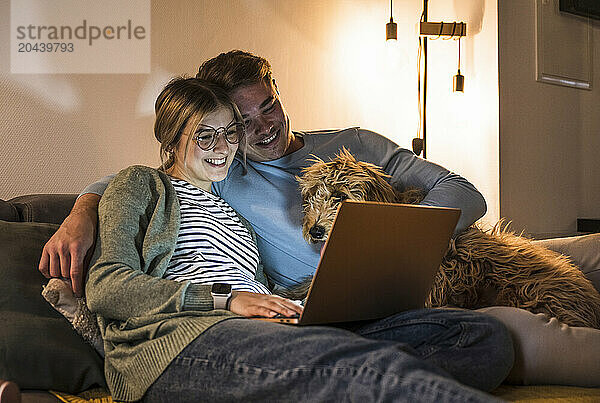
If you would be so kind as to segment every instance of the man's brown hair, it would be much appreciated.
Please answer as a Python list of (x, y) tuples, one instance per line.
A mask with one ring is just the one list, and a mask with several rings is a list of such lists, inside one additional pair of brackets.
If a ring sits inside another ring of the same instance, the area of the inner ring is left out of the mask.
[(229, 92), (241, 86), (253, 84), (263, 81), (268, 85), (270, 84), (274, 85), (271, 66), (269, 62), (264, 58), (245, 51), (237, 50), (234, 50), (221, 54), (203, 63), (200, 67), (196, 77), (218, 85), (226, 91)]

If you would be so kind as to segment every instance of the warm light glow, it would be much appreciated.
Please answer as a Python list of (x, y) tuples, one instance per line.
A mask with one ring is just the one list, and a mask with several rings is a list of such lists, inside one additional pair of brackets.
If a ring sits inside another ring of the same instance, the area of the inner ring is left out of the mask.
[[(457, 41), (440, 39), (428, 40), (428, 84), (427, 107), (427, 156), (429, 160), (436, 162), (465, 177), (477, 187), (486, 199), (488, 210), (482, 221), (486, 224), (495, 223), (499, 218), (499, 153), (498, 93), (497, 24), (495, 9), (486, 7), (484, 20), (481, 24), (481, 30), (475, 35), (470, 35), (461, 39), (461, 60), (460, 73), (464, 78), (468, 87), (462, 92), (453, 92), (453, 78), (457, 73)], [(430, 20), (471, 20), (469, 15), (455, 14), (450, 2), (430, 3)]]
[[(498, 91), (496, 26), (494, 8), (485, 9), (490, 13), (488, 26), (484, 24), (476, 37), (466, 37), (461, 40), (461, 74), (469, 79), (467, 93), (453, 92), (452, 77), (457, 74), (457, 41), (440, 39), (428, 41), (427, 153), (428, 159), (464, 176), (480, 190), (487, 201), (488, 211), (483, 221), (487, 223), (495, 222), (499, 217), (498, 138)], [(338, 127), (357, 125), (371, 129), (386, 136), (405, 148), (412, 149), (412, 139), (416, 137), (418, 124), (417, 93), (417, 72), (418, 22), (421, 11), (420, 2), (414, 1), (410, 5), (400, 2), (400, 10), (395, 10), (398, 17), (398, 40), (383, 40), (382, 35), (382, 21), (390, 20), (385, 10), (374, 10), (370, 2), (361, 7), (337, 9), (337, 24), (332, 27), (331, 35), (334, 39), (330, 49), (334, 52), (331, 68), (336, 74), (331, 84), (341, 105), (349, 113), (332, 124)], [(451, 20), (464, 20), (469, 16), (455, 15), (451, 5), (444, 4), (444, 9), (430, 8), (432, 18)], [(360, 29), (356, 29), (356, 21), (360, 21)]]
[[(402, 33), (403, 24), (399, 23), (398, 40), (383, 40), (381, 33), (382, 29), (382, 13), (387, 11), (369, 7), (365, 4), (362, 9), (353, 9), (337, 16), (339, 20), (332, 35), (335, 39), (333, 47), (335, 65), (330, 66), (336, 72), (334, 85), (342, 89), (339, 94), (347, 108), (354, 111), (345, 122), (340, 122), (339, 126), (358, 125), (380, 133), (405, 147), (410, 148), (410, 143), (416, 132), (418, 120), (416, 104), (416, 74), (411, 71), (416, 64), (416, 49), (414, 32), (409, 36)], [(361, 29), (352, 29), (354, 22), (361, 20)]]

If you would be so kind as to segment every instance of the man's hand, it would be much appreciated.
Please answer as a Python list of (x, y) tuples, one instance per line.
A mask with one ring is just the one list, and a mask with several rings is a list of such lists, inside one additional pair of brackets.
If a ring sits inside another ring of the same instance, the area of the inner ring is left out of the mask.
[(46, 278), (59, 277), (70, 279), (74, 293), (78, 296), (83, 296), (85, 278), (88, 264), (92, 253), (96, 235), (98, 208), (100, 196), (93, 194), (84, 194), (77, 200), (71, 212), (56, 232), (44, 246), (38, 269)]
[(291, 316), (302, 313), (303, 307), (291, 301), (276, 295), (270, 295), (239, 291), (233, 291), (229, 306), (230, 311), (237, 314), (248, 317), (256, 316), (273, 317), (279, 314), (286, 316)]

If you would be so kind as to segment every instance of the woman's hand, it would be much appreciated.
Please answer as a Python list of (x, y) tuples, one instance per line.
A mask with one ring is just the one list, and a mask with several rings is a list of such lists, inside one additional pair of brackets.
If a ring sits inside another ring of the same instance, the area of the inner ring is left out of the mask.
[(287, 317), (302, 313), (303, 307), (285, 298), (275, 295), (262, 294), (240, 291), (232, 291), (232, 295), (229, 304), (229, 310), (234, 313), (248, 317), (256, 316), (269, 317), (273, 317), (279, 314)]

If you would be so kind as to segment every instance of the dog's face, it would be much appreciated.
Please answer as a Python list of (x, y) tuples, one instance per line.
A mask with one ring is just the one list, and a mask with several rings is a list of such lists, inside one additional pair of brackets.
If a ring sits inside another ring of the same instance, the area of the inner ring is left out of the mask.
[(317, 159), (313, 165), (304, 169), (302, 176), (297, 178), (299, 183), (303, 202), (303, 210), (304, 214), (302, 230), (304, 238), (309, 242), (326, 241), (339, 206), (343, 200), (393, 202), (395, 198), (395, 193), (392, 187), (386, 180), (388, 176), (378, 167), (372, 164), (358, 161), (344, 148), (334, 159), (327, 162)]

